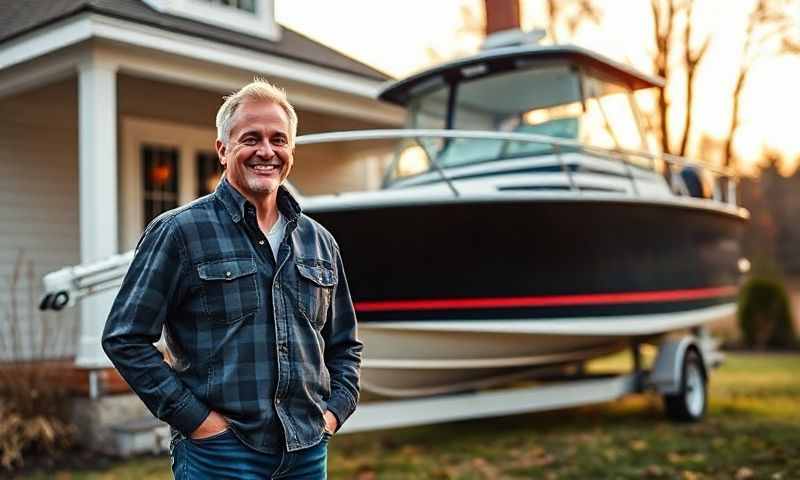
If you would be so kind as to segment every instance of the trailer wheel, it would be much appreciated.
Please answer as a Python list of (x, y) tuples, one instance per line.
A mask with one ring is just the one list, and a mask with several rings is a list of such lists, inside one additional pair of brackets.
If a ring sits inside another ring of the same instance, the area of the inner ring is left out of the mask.
[(663, 398), (667, 416), (674, 421), (689, 422), (695, 422), (701, 420), (705, 414), (707, 406), (707, 381), (700, 355), (693, 349), (689, 349), (684, 356), (682, 370), (680, 391), (675, 394), (665, 394)]

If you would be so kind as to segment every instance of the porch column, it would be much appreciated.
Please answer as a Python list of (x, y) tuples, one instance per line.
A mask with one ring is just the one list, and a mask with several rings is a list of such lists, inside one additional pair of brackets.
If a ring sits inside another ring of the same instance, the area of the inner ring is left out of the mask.
[[(118, 253), (117, 120), (117, 95), (116, 78), (117, 64), (91, 54), (79, 64), (79, 191), (80, 251), (81, 263), (91, 262)], [(88, 368), (111, 366), (101, 347), (101, 334), (116, 292), (110, 291), (88, 297), (81, 302), (81, 318), (79, 342), (76, 365)]]

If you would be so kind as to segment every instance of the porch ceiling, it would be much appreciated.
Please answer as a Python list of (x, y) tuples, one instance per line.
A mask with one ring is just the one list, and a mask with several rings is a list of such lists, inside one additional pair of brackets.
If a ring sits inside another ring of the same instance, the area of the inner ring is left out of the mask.
[[(180, 124), (209, 128), (214, 128), (216, 112), (222, 102), (222, 97), (225, 92), (121, 73), (118, 77), (117, 84), (118, 106), (120, 116), (155, 119)], [(372, 120), (343, 114), (339, 111), (328, 111), (303, 102), (297, 109), (299, 120), (299, 134), (346, 130), (381, 128), (392, 126), (391, 122)], [(288, 88), (289, 99), (293, 101), (292, 88)], [(214, 138), (209, 138), (209, 145), (213, 144)]]

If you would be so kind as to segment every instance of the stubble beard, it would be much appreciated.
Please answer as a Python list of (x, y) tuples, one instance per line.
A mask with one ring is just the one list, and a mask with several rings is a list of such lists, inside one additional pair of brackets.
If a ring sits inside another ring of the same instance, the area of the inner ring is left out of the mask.
[(273, 193), (278, 190), (279, 186), (283, 183), (283, 179), (275, 181), (271, 180), (266, 181), (262, 181), (257, 178), (249, 178), (246, 180), (248, 188), (252, 193), (256, 194), (260, 194), (269, 195)]
[(252, 193), (262, 195), (270, 195), (277, 191), (279, 188), (285, 181), (288, 176), (291, 169), (287, 161), (283, 161), (280, 174), (277, 180), (270, 179), (266, 182), (256, 177), (248, 176), (245, 179), (247, 186)]

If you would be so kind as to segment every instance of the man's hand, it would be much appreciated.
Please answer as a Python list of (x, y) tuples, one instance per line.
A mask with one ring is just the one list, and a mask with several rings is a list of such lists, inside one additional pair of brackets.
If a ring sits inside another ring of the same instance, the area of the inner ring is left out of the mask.
[(338, 427), (338, 422), (334, 414), (328, 410), (326, 410), (323, 415), (325, 422), (325, 430), (331, 435), (335, 433)]
[(228, 422), (222, 415), (212, 410), (208, 416), (190, 436), (193, 439), (198, 440), (210, 437), (222, 432), (228, 428)]

